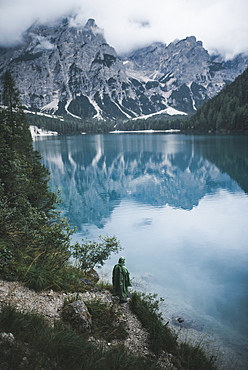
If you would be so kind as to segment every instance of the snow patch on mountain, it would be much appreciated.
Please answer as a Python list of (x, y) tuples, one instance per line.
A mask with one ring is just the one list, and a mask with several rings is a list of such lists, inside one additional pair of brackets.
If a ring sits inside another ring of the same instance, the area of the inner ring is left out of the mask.
[[(166, 113), (170, 115), (193, 113), (206, 101), (218, 93), (226, 84), (231, 82), (248, 67), (248, 55), (239, 55), (232, 60), (226, 61), (219, 55), (211, 56), (203, 46), (201, 41), (197, 41), (194, 35), (183, 40), (176, 40), (168, 45), (158, 42), (137, 50), (125, 56), (118, 56), (115, 50), (107, 43), (102, 30), (98, 27), (93, 19), (89, 19), (84, 27), (80, 26), (80, 21), (76, 16), (64, 19), (51, 24), (41, 25), (35, 24), (24, 34), (23, 43), (12, 48), (0, 48), (0, 79), (8, 68), (15, 79), (23, 104), (31, 110), (60, 115), (69, 115), (78, 119), (90, 118), (105, 119), (127, 119), (141, 117), (150, 117), (159, 113)], [(0, 96), (3, 89), (0, 85)]]
[(165, 109), (158, 112), (147, 115), (145, 115), (133, 118), (133, 120), (142, 119), (147, 119), (160, 114), (167, 114), (172, 116), (175, 115), (186, 115), (187, 117), (187, 113), (179, 111), (171, 107), (169, 107)]
[(36, 126), (31, 125), (30, 127), (29, 125), (30, 132), (33, 139), (33, 140), (37, 137), (47, 136), (51, 136), (58, 135), (58, 132), (45, 130), (43, 129), (41, 129)]
[(54, 113), (58, 110), (59, 98), (59, 90), (58, 90), (54, 92), (52, 97), (52, 101), (41, 108), (41, 112), (49, 112)]

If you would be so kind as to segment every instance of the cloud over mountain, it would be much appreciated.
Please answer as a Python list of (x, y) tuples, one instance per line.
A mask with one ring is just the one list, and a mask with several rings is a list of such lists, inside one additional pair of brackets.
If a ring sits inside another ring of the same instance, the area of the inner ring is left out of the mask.
[(207, 1), (199, 0), (142, 0), (119, 2), (112, 0), (105, 0), (100, 3), (96, 0), (45, 0), (37, 2), (32, 0), (2, 0), (0, 4), (0, 44), (4, 45), (19, 42), (22, 34), (34, 21), (48, 22), (57, 18), (73, 13), (78, 14), (77, 20), (80, 24), (84, 25), (88, 18), (94, 18), (99, 26), (104, 29), (106, 39), (119, 53), (129, 51), (135, 48), (147, 45), (154, 41), (170, 42), (177, 38), (181, 39), (193, 35), (204, 42), (204, 46), (211, 51), (217, 50), (230, 57), (240, 52), (248, 52), (248, 24), (247, 20), (248, 8), (248, 0), (225, 0), (211, 0)]

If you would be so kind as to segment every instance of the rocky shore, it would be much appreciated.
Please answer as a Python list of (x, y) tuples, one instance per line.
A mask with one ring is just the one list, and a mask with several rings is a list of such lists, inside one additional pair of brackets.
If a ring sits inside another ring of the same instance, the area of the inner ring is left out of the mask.
[[(55, 292), (51, 290), (40, 292), (38, 293), (29, 289), (19, 282), (12, 282), (0, 280), (0, 304), (10, 304), (14, 306), (19, 310), (23, 312), (34, 312), (44, 316), (50, 323), (52, 326), (56, 320), (60, 320), (62, 309), (64, 302), (70, 300), (70, 298), (75, 297), (75, 293), (63, 292)], [(116, 340), (108, 342), (90, 337), (89, 340), (99, 345), (108, 347), (117, 345), (121, 343), (125, 345), (127, 349), (137, 354), (141, 354), (143, 356), (155, 356), (149, 351), (148, 340), (148, 334), (134, 314), (130, 310), (128, 302), (124, 304), (119, 304), (118, 299), (107, 290), (99, 290), (95, 291), (89, 291), (77, 294), (77, 299), (81, 300), (85, 302), (96, 299), (100, 299), (104, 302), (115, 305), (118, 310), (120, 310), (120, 320), (124, 321), (128, 336), (124, 341)], [(173, 357), (171, 354), (164, 352), (158, 359), (161, 368), (168, 369), (177, 369), (173, 363)], [(12, 333), (2, 333), (0, 327), (0, 336), (13, 339)]]

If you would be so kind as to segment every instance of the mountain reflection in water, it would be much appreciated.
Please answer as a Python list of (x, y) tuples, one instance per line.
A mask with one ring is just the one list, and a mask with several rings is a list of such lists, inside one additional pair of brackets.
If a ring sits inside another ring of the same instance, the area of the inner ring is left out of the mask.
[[(200, 332), (193, 328), (203, 328), (202, 333), (215, 343), (227, 357), (239, 359), (239, 370), (248, 368), (243, 364), (247, 361), (248, 303), (248, 273), (247, 269), (248, 261), (247, 245), (248, 235), (248, 136), (193, 136), (166, 134), (132, 134), (110, 135), (85, 135), (74, 137), (52, 137), (34, 142), (35, 148), (40, 151), (45, 165), (51, 173), (51, 187), (53, 191), (61, 190), (63, 213), (78, 230), (74, 239), (79, 240), (86, 236), (94, 240), (101, 234), (116, 235), (123, 247), (128, 267), (137, 287), (157, 293), (168, 300), (165, 315), (170, 318), (178, 314), (184, 317), (190, 317), (189, 322), (197, 322), (192, 328), (185, 329), (191, 337)], [(109, 273), (118, 256), (113, 256), (104, 266)]]
[(60, 188), (63, 201), (62, 207), (65, 211), (65, 216), (80, 230), (82, 224), (91, 222), (101, 228), (110, 216), (114, 208), (120, 203), (121, 199), (132, 199), (138, 202), (158, 207), (167, 205), (171, 207), (189, 210), (198, 205), (200, 200), (207, 194), (211, 194), (218, 189), (226, 189), (232, 192), (240, 191), (238, 184), (230, 178), (228, 174), (222, 172), (212, 163), (199, 154), (192, 138), (186, 138), (186, 143), (179, 143), (172, 138), (176, 135), (168, 135), (170, 140), (159, 141), (160, 147), (153, 136), (146, 136), (144, 140), (140, 141), (141, 135), (123, 135), (119, 137), (107, 136), (93, 135), (89, 136), (64, 138), (40, 141), (35, 143), (36, 148), (42, 153), (44, 163), (52, 175), (51, 188), (55, 191)]

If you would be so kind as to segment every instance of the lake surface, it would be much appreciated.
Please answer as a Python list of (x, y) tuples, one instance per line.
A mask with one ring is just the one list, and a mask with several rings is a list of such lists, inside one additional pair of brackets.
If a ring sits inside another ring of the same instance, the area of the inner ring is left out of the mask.
[(77, 229), (72, 241), (79, 241), (83, 238), (98, 239), (99, 235), (117, 236), (124, 249), (120, 255), (111, 256), (101, 271), (103, 278), (109, 281), (113, 266), (121, 255), (125, 256), (127, 266), (133, 279), (134, 289), (155, 293), (166, 300), (162, 308), (165, 317), (173, 326), (173, 317), (184, 316), (186, 327), (180, 328), (180, 339), (203, 340), (223, 358), (222, 369), (248, 369), (248, 221), (248, 136), (198, 136), (175, 134), (113, 134), (39, 138), (34, 143), (34, 147), (41, 152), (43, 162), (51, 174), (50, 186), (53, 191), (61, 190), (63, 213)]

